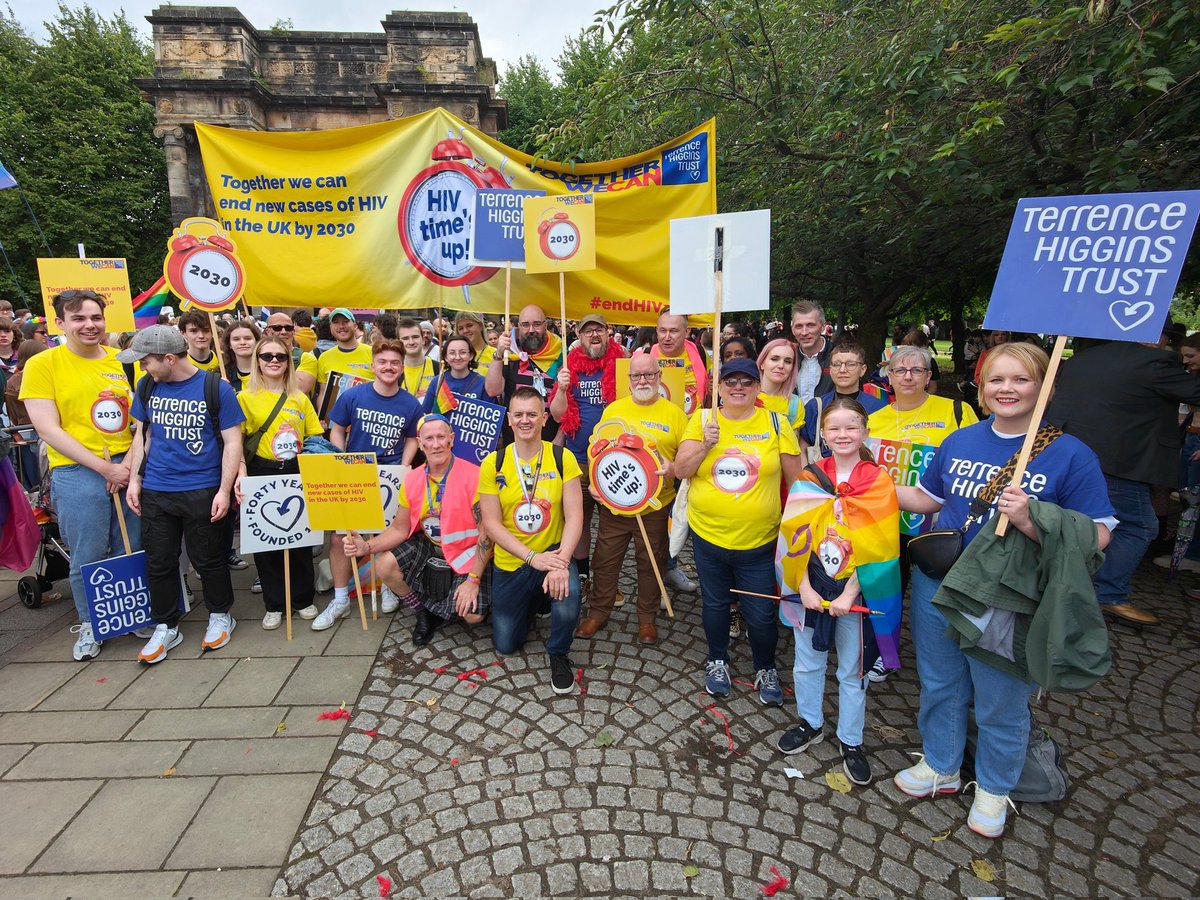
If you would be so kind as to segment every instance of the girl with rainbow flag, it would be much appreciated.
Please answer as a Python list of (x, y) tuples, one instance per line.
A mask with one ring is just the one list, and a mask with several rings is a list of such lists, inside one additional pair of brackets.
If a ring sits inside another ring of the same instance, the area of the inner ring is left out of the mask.
[[(870, 784), (873, 774), (862, 745), (866, 706), (867, 673), (880, 655), (889, 666), (898, 667), (898, 637), (901, 601), (899, 577), (899, 509), (893, 480), (864, 446), (868, 433), (866, 409), (853, 398), (837, 398), (821, 414), (821, 432), (832, 454), (807, 467), (790, 489), (782, 523), (777, 554), (777, 573), (784, 592), (780, 607), (780, 620), (793, 627), (795, 638), (794, 682), (800, 723), (781, 736), (776, 747), (785, 754), (798, 753), (823, 739), (823, 697), (829, 647), (836, 647), (839, 690), (837, 731), (846, 776), (856, 785)], [(878, 618), (859, 612), (866, 605)]]

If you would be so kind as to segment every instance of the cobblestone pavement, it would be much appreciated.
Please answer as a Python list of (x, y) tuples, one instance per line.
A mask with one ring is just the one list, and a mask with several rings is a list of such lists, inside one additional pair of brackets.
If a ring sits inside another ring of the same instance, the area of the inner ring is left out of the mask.
[[(427, 648), (413, 649), (409, 614), (395, 619), (274, 889), (275, 895), (379, 897), (378, 875), (395, 882), (391, 896), (686, 895), (762, 897), (760, 886), (781, 873), (791, 895), (995, 895), (1197, 895), (1200, 891), (1195, 852), (1200, 835), (1200, 745), (1196, 697), (1200, 679), (1200, 604), (1190, 603), (1179, 590), (1194, 574), (1168, 586), (1162, 572), (1148, 563), (1138, 575), (1138, 601), (1162, 614), (1163, 625), (1145, 630), (1113, 626), (1113, 673), (1088, 694), (1044, 697), (1036, 713), (1065, 747), (1074, 784), (1066, 801), (1045, 805), (1023, 804), (1002, 840), (988, 841), (965, 828), (970, 795), (920, 801), (902, 796), (889, 777), (918, 749), (916, 676), (911, 666), (869, 692), (866, 744), (877, 781), (844, 795), (830, 788), (824, 775), (842, 770), (829, 720), (826, 741), (784, 762), (773, 741), (797, 719), (790, 695), (783, 709), (763, 709), (752, 694), (748, 646), (739, 639), (731, 652), (736, 692), (709, 712), (700, 674), (705, 648), (697, 598), (679, 597), (674, 621), (660, 619), (660, 644), (650, 649), (637, 646), (633, 604), (620, 609), (593, 641), (576, 640), (573, 655), (586, 690), (562, 699), (551, 693), (541, 639), (530, 640), (526, 655), (497, 662), (487, 629), (449, 627)], [(785, 684), (790, 683), (791, 637), (781, 634), (778, 659)], [(993, 867), (995, 883), (984, 883), (972, 873), (976, 859)], [(785, 764), (802, 770), (803, 780), (785, 778)], [(622, 588), (632, 592), (630, 560)]]

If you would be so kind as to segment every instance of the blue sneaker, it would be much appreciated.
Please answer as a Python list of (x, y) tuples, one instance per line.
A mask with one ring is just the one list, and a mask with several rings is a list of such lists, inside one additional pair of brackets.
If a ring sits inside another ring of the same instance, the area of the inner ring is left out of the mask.
[(776, 668), (758, 670), (756, 675), (755, 686), (759, 693), (759, 701), (763, 706), (781, 707), (783, 703), (783, 697)]
[(731, 688), (731, 679), (725, 660), (714, 660), (706, 663), (706, 677), (705, 688), (707, 693), (713, 696), (725, 698), (729, 696)]

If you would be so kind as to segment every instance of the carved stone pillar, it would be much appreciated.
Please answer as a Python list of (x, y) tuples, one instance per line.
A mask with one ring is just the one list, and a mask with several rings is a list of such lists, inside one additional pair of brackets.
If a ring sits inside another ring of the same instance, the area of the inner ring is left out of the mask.
[(166, 159), (172, 223), (177, 226), (186, 218), (194, 214), (196, 202), (192, 195), (188, 164), (188, 156), (184, 129), (180, 126), (157, 126), (153, 132), (155, 138), (163, 141)]

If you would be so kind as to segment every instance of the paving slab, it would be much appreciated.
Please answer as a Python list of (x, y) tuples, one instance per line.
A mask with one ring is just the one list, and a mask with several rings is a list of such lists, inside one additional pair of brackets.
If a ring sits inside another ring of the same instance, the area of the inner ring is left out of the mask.
[(353, 615), (340, 621), (328, 645), (322, 655), (326, 656), (341, 655), (361, 655), (374, 656), (387, 633), (393, 614), (380, 614), (379, 620), (372, 620), (369, 599), (367, 604), (368, 631), (363, 631), (357, 613), (357, 606), (352, 599)]
[(223, 777), (186, 832), (168, 861), (168, 867), (184, 869), (210, 869), (218, 867), (278, 867), (284, 863), (298, 823), (320, 778), (319, 774), (283, 774), (273, 775)]
[(260, 616), (255, 619), (239, 619), (238, 627), (229, 645), (218, 652), (244, 658), (279, 657), (304, 657), (321, 655), (333, 636), (333, 630), (313, 632), (309, 621), (293, 617), (293, 641), (287, 641), (285, 627), (270, 631), (262, 629)]
[(11, 878), (0, 878), (0, 898), (12, 898), (16, 900), (66, 900), (85, 896), (89, 900), (123, 900), (171, 897), (176, 893), (185, 873), (179, 872), (147, 872), (143, 873), (93, 873), (85, 875), (52, 875)]
[(233, 659), (170, 659), (145, 668), (140, 675), (109, 707), (117, 709), (165, 709), (174, 710), (200, 706), (235, 664)]
[(311, 705), (329, 704), (336, 707), (342, 703), (351, 704), (358, 695), (364, 680), (374, 661), (373, 656), (361, 657), (307, 657), (302, 660), (276, 699), (278, 704)]
[(75, 872), (134, 871), (159, 869), (184, 830), (213, 788), (216, 779), (210, 777), (119, 780), (108, 782), (38, 860), (31, 871), (49, 873)]
[(321, 713), (330, 711), (336, 706), (294, 706), (289, 709), (282, 721), (286, 724), (285, 733), (290, 736), (316, 736), (337, 735), (346, 730), (347, 721), (343, 719), (334, 720), (320, 719)]
[[(184, 641), (170, 651), (169, 660), (194, 659), (205, 655), (201, 645), (206, 627), (207, 615), (203, 622), (182, 620), (180, 629), (184, 636)], [(127, 634), (103, 643), (100, 659), (136, 661), (139, 652), (145, 644), (145, 640), (132, 634)]]
[(15, 765), (33, 748), (33, 744), (8, 744), (6, 745), (0, 745), (0, 777)]
[[(72, 649), (77, 636), (69, 630), (70, 626), (78, 623), (72, 606), (69, 616), (64, 617), (61, 629), (54, 632), (44, 640), (22, 652), (18, 658), (18, 662), (73, 662)], [(137, 651), (144, 642), (131, 635), (127, 635), (104, 642), (99, 659), (136, 659)], [(126, 654), (121, 651), (126, 644), (132, 651)]]
[(13, 712), (0, 715), (0, 744), (28, 741), (35, 743), (46, 743), (114, 740), (124, 736), (143, 715), (141, 710), (128, 710), (112, 711), (97, 711), (51, 712)]
[(101, 787), (101, 781), (46, 781), (35, 783), (0, 783), (0, 874), (21, 874), (33, 862), (51, 840)]
[(38, 706), (39, 710), (49, 711), (58, 710), (92, 710), (103, 709), (142, 674), (142, 670), (136, 662), (111, 659), (96, 659), (87, 664), (83, 669)]
[(5, 781), (65, 778), (133, 778), (160, 777), (165, 770), (174, 766), (188, 746), (188, 742), (142, 742), (118, 741), (120, 742), (44, 744), (37, 747), (3, 777)]
[(210, 696), (204, 702), (205, 707), (269, 706), (296, 666), (298, 659), (289, 657), (264, 657), (260, 658), (241, 658)]
[(202, 871), (193, 871), (187, 874), (178, 892), (179, 897), (208, 898), (245, 898), (270, 897), (277, 873), (277, 867), (230, 869), (223, 867), (221, 871), (210, 870)]
[(0, 712), (31, 710), (79, 672), (83, 664), (75, 662), (45, 663), (12, 663), (0, 669)]
[(187, 710), (150, 710), (129, 736), (130, 741), (188, 739), (269, 737), (275, 734), (279, 723), (286, 718), (286, 707), (252, 707), (248, 708), (206, 708)]
[(338, 740), (338, 737), (287, 737), (285, 731), (281, 736), (243, 740), (196, 740), (178, 764), (179, 774), (184, 775), (324, 772)]

